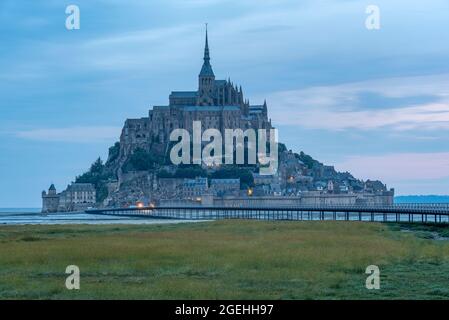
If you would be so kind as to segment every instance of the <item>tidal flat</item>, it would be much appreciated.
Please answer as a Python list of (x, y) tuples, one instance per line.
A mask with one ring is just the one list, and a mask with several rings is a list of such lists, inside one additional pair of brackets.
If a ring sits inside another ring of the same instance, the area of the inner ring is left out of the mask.
[[(449, 299), (449, 242), (445, 239), (449, 231), (449, 226), (322, 221), (316, 222), (227, 220), (223, 221), (158, 225), (13, 225), (0, 226), (0, 299)], [(68, 290), (65, 286), (67, 265), (77, 265), (80, 270), (80, 290)], [(380, 290), (368, 290), (365, 286), (367, 275), (365, 271), (368, 265), (377, 265), (380, 269)]]

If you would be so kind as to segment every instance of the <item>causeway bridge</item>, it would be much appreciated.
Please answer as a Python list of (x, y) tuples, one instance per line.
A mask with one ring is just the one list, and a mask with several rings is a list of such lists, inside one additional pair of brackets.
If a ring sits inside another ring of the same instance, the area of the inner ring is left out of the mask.
[(87, 210), (86, 213), (91, 214), (112, 215), (161, 219), (204, 220), (239, 219), (270, 220), (297, 221), (322, 221), (326, 220), (343, 221), (391, 222), (441, 223), (449, 223), (449, 204), (396, 204), (392, 205), (336, 205), (273, 207), (232, 207), (202, 206), (150, 207), (103, 209), (95, 209)]

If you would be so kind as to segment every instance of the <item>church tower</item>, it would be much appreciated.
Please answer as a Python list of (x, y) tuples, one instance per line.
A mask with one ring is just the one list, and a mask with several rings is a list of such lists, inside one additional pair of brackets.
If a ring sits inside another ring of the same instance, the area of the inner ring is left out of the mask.
[(215, 76), (210, 63), (210, 58), (208, 42), (208, 38), (207, 23), (206, 26), (206, 34), (204, 54), (203, 63), (199, 76), (198, 105), (205, 106), (209, 106), (214, 104), (213, 96), (215, 80)]

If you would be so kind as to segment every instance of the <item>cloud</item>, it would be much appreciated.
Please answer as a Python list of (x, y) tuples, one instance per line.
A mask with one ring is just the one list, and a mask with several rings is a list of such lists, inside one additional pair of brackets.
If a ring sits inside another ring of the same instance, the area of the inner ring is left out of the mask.
[[(329, 18), (329, 12), (348, 6), (325, 1), (331, 7), (317, 11), (313, 0), (304, 2), (271, 0), (261, 2), (256, 0), (244, 2), (235, 0), (230, 4), (225, 0), (175, 0), (164, 4), (169, 6), (186, 8), (207, 7), (211, 11), (218, 4), (226, 4), (229, 10), (223, 10), (218, 14), (213, 14), (209, 11), (187, 14), (182, 11), (170, 17), (177, 23), (170, 25), (156, 25), (152, 23), (133, 23), (131, 27), (110, 31), (99, 29), (99, 33), (91, 30), (80, 38), (65, 36), (54, 41), (46, 39), (27, 41), (27, 47), (33, 47), (33, 63), (41, 65), (43, 76), (50, 72), (58, 73), (61, 69), (76, 73), (95, 70), (120, 71), (153, 70), (158, 72), (177, 69), (188, 61), (199, 58), (198, 49), (202, 50), (204, 22), (210, 20), (211, 45), (214, 55), (220, 52), (231, 61), (241, 60), (243, 51), (248, 60), (256, 56), (277, 59), (280, 51), (293, 55), (295, 59), (308, 54), (303, 49), (297, 50), (299, 45), (310, 48), (322, 46), (321, 40), (328, 39), (328, 30), (322, 26), (322, 17)], [(155, 9), (154, 5), (135, 0), (130, 5), (133, 9), (118, 7), (129, 20), (135, 19), (135, 11), (144, 12)], [(26, 58), (14, 65), (6, 64), (3, 69), (4, 77), (13, 76)], [(316, 36), (312, 37), (305, 31), (310, 23), (314, 24)], [(319, 18), (314, 21), (313, 13)], [(295, 37), (296, 41), (289, 41)]]
[(355, 175), (364, 179), (376, 177), (374, 178), (386, 181), (430, 180), (435, 179), (449, 178), (449, 152), (439, 152), (437, 153), (400, 153), (383, 155), (365, 156), (352, 156), (348, 157), (343, 161), (335, 165), (338, 170), (349, 171)]
[[(449, 130), (449, 74), (440, 75), (383, 79), (329, 86), (321, 86), (295, 90), (276, 92), (268, 96), (271, 107), (273, 121), (278, 124), (289, 125), (298, 125), (308, 128), (316, 129), (339, 130), (354, 129), (367, 130), (385, 128), (397, 131), (413, 130), (417, 129), (426, 130)], [(378, 105), (378, 101), (361, 101), (361, 97), (367, 93), (373, 93), (380, 96), (386, 101), (390, 100), (388, 108)], [(421, 96), (432, 97), (431, 102), (422, 102)], [(417, 102), (413, 104), (413, 96)], [(402, 98), (408, 98), (405, 103)]]
[(121, 129), (120, 127), (106, 126), (100, 126), (96, 127), (80, 127), (58, 128), (54, 128), (36, 129), (16, 132), (15, 135), (20, 138), (31, 140), (49, 142), (83, 143), (94, 143), (110, 141), (115, 141), (119, 138)]

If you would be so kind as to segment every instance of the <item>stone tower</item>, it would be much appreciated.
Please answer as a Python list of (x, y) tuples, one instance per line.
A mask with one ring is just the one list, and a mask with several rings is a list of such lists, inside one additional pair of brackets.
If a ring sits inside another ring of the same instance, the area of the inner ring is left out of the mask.
[(203, 106), (210, 106), (214, 104), (213, 95), (214, 91), (215, 77), (212, 67), (210, 63), (210, 56), (208, 43), (208, 39), (207, 24), (206, 25), (206, 34), (204, 54), (203, 63), (199, 76), (198, 102), (198, 105)]
[(44, 191), (42, 191), (42, 212), (45, 213), (49, 213), (56, 212), (58, 211), (60, 196), (58, 195), (55, 187), (52, 183), (47, 193)]

